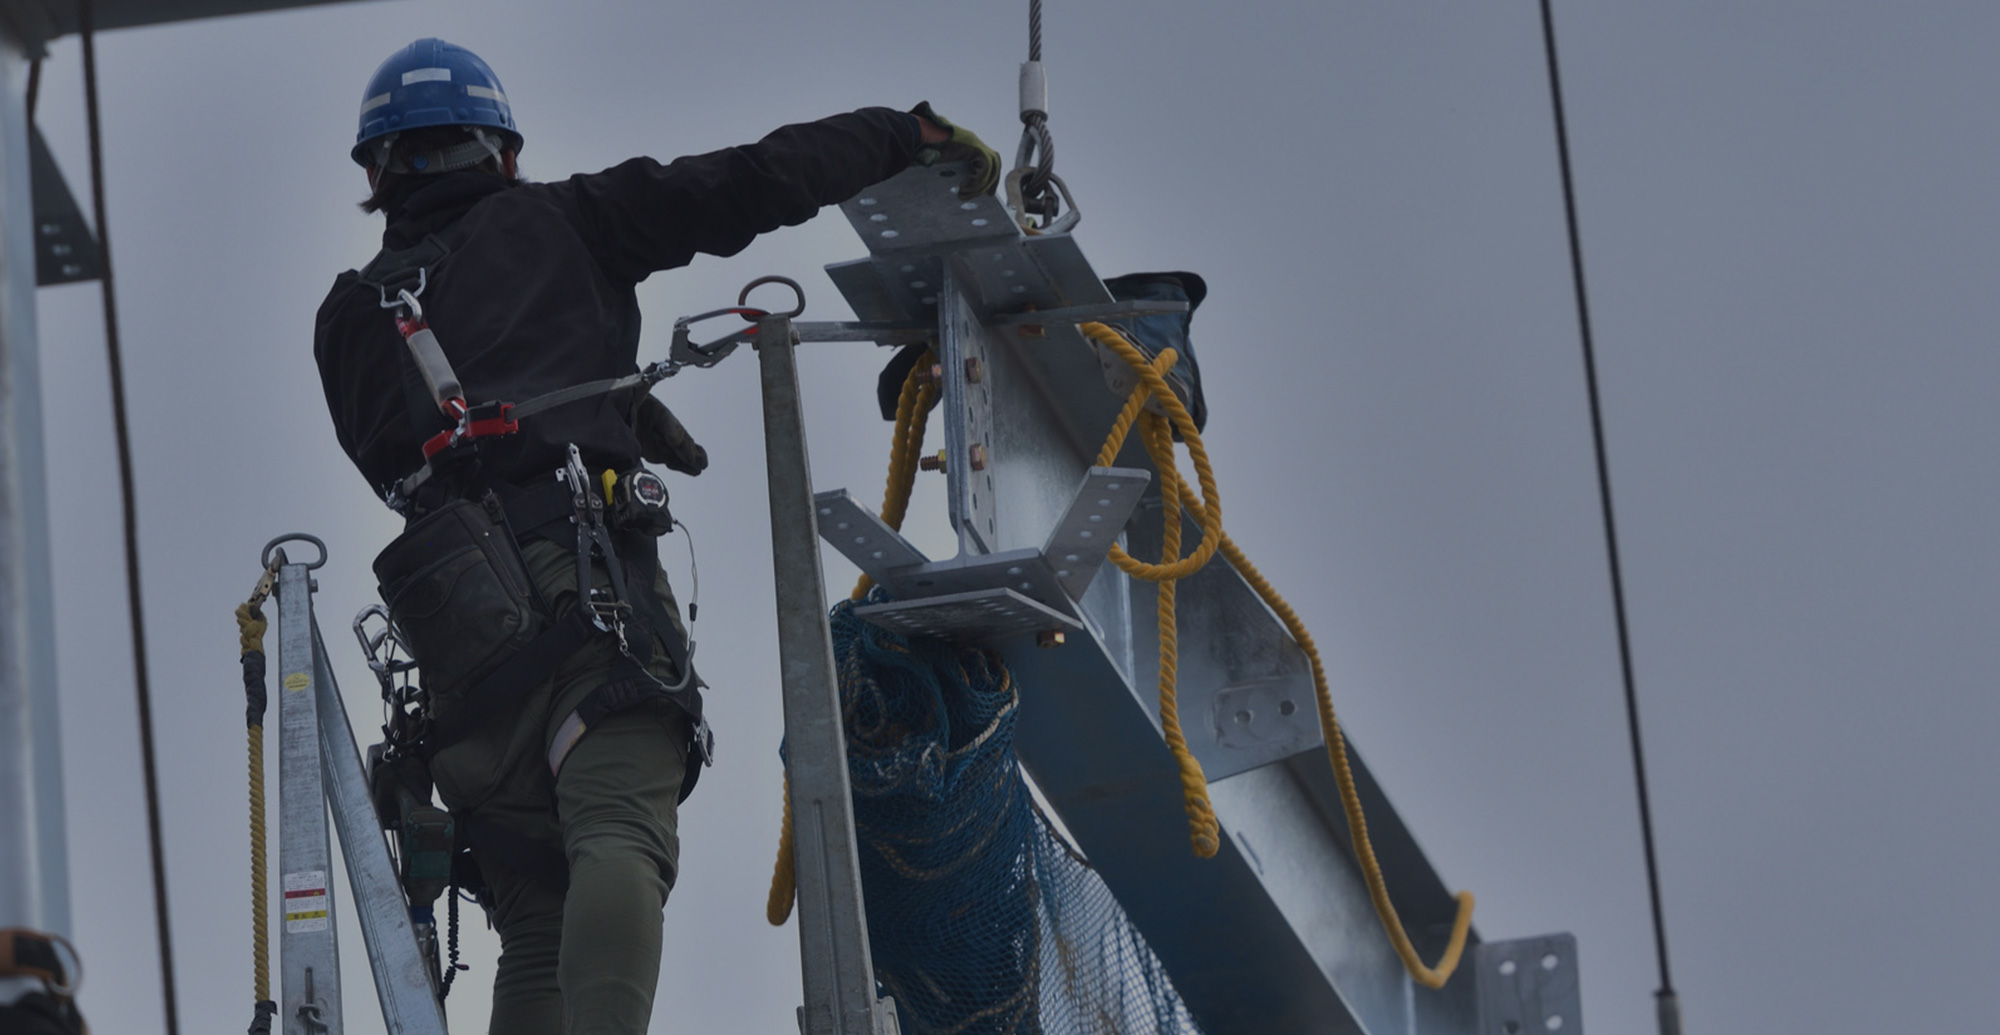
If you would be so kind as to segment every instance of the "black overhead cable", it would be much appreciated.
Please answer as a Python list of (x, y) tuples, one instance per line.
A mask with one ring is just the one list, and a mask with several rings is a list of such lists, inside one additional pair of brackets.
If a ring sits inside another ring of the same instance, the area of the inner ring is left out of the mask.
[(132, 453), (127, 415), (106, 208), (94, 42), (93, 0), (78, 0), (78, 13), (83, 62), (93, 208), (100, 254), (103, 313), (121, 501), (126, 578), (150, 856), (166, 1035), (178, 1035), (177, 1005), (150, 694), (141, 591)]
[(1655, 994), (1660, 1029), (1663, 1035), (1680, 1035), (1678, 999), (1671, 982), (1658, 871), (1619, 552), (1588, 303), (1551, 0), (1539, 0), (1561, 176), (1572, 277), (1587, 384), (1596, 467), (1636, 785), (1660, 982)]

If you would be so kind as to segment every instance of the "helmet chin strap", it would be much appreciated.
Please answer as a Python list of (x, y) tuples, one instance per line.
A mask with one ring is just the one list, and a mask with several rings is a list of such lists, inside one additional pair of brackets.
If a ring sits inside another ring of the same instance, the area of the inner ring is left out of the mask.
[(390, 133), (373, 142), (374, 168), (384, 173), (432, 175), (473, 167), (489, 161), (498, 166), (502, 165), (500, 142), (496, 135), (478, 127), (464, 127), (472, 138), (452, 146), (419, 153), (399, 159), (394, 156), (393, 146), (400, 133)]

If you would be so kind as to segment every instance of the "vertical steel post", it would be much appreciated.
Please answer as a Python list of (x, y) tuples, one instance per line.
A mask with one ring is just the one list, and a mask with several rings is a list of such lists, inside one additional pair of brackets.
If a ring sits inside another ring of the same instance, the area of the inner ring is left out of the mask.
[(789, 318), (767, 316), (760, 321), (756, 345), (760, 361), (789, 782), (791, 802), (804, 1001), (800, 1016), (801, 1035), (884, 1035), (895, 1032), (893, 1005), (878, 1004), (866, 927), (845, 748), (818, 543), (818, 534), (794, 350), (796, 342)]
[(325, 781), (322, 772), (317, 686), (319, 665), (312, 623), (311, 577), (305, 564), (285, 562), (280, 569), (277, 590), (279, 630), (280, 856), (281, 926), (280, 945), (282, 983), (279, 1018), (283, 1035), (338, 1035), (343, 1030)]
[(392, 1035), (446, 1035), (445, 1016), (431, 979), (370, 794), (364, 766), (315, 621), (311, 629), (314, 652), (314, 684), (323, 779), (386, 1028)]
[(0, 21), (0, 927), (19, 926), (69, 933), (70, 916), (54, 654), (46, 483), (35, 305), (36, 276), (28, 130), (24, 98), (26, 68), (23, 43)]

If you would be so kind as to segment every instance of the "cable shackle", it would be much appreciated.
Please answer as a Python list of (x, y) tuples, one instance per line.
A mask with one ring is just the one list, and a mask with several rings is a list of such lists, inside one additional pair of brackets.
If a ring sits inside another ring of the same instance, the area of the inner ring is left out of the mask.
[[(1031, 182), (1035, 169), (1024, 165), (1009, 173), (1005, 181), (1007, 204), (1016, 214), (1017, 221), (1023, 230), (1032, 235), (1069, 233), (1080, 220), (1080, 213), (1073, 196), (1063, 180), (1051, 173), (1047, 177), (1040, 202), (1036, 200)], [(1029, 218), (1030, 214), (1042, 216), (1039, 224)]]

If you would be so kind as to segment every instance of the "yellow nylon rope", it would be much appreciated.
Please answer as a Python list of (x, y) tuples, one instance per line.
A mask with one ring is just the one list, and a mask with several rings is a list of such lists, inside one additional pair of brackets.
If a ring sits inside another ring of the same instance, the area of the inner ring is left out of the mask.
[[(935, 354), (927, 349), (906, 378), (899, 393), (884, 502), (880, 515), (887, 526), (899, 531), (906, 515), (930, 412), (938, 398), (935, 381), (919, 376), (936, 362)], [(796, 898), (796, 876), (791, 806), (788, 776), (785, 780), (781, 833), (766, 909), (766, 921), (778, 927), (788, 919)], [(863, 573), (849, 596), (856, 601), (864, 597), (874, 581)]]
[[(251, 905), (254, 981), (256, 1002), (270, 1001), (266, 853), (266, 820), (263, 725), (259, 723), (247, 727), (249, 820), (251, 841)], [(263, 652), (263, 639), (268, 623), (259, 606), (260, 602), (253, 593), (253, 599), (238, 606), (235, 612), (239, 627), (239, 641), (243, 653)]]
[[(1221, 552), (1280, 619), (1310, 661), (1321, 728), (1354, 844), (1373, 906), (1397, 954), (1414, 980), (1430, 988), (1441, 988), (1456, 969), (1467, 941), (1474, 901), (1470, 892), (1460, 891), (1451, 936), (1436, 966), (1426, 966), (1417, 954), (1393, 906), (1370, 840), (1320, 654), (1297, 614), (1221, 528), (1218, 497), (1198, 430), (1161, 375), (1178, 359), (1172, 349), (1165, 349), (1149, 364), (1140, 350), (1116, 330), (1097, 322), (1079, 326), (1091, 339), (1111, 349), (1139, 374), (1143, 382), (1124, 406), (1096, 463), (1109, 467), (1148, 399), (1157, 400), (1168, 416), (1143, 413), (1145, 444), (1160, 474), (1165, 524), (1161, 564), (1146, 566), (1115, 548), (1111, 559), (1132, 576), (1160, 583), (1160, 693), (1162, 724), (1180, 770), (1194, 853), (1205, 858), (1216, 853), (1216, 828), (1200, 769), (1180, 734), (1175, 687), (1173, 581), (1200, 567), (1186, 562)], [(1178, 475), (1169, 427), (1179, 430), (1201, 479), (1202, 495), (1198, 499)], [(1178, 559), (1182, 507), (1203, 530), (1203, 543), (1194, 554)]]
[(265, 804), (264, 797), (263, 725), (248, 726), (249, 762), (248, 770), (252, 848), (251, 887), (253, 931), (253, 958), (256, 1002), (270, 1001), (267, 922), (265, 911), (267, 896)]

